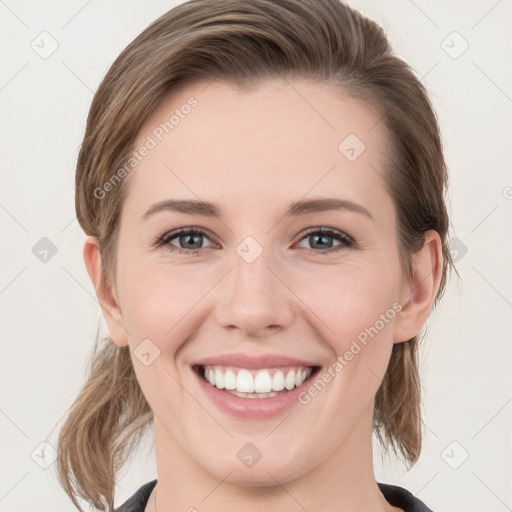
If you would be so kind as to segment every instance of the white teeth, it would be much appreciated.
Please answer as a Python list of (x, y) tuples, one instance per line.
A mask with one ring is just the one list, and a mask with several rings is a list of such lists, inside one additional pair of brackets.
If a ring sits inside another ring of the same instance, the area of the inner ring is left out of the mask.
[(286, 376), (285, 381), (285, 388), (288, 390), (292, 390), (295, 386), (295, 372), (292, 370), (290, 370)]
[(263, 393), (244, 393), (236, 391), (230, 391), (230, 393), (236, 396), (243, 398), (248, 398), (252, 399), (261, 398), (270, 398), (275, 396), (280, 393), (275, 392)]
[(254, 380), (251, 374), (248, 370), (243, 369), (239, 371), (237, 376), (236, 387), (237, 391), (241, 392), (252, 393), (254, 392)]
[(272, 389), (275, 391), (280, 391), (284, 389), (285, 383), (284, 376), (282, 371), (277, 371), (274, 375), (272, 381)]
[(267, 371), (259, 371), (254, 380), (254, 391), (257, 393), (269, 393), (272, 389), (272, 379)]
[(224, 381), (225, 389), (229, 390), (233, 390), (236, 389), (236, 377), (235, 373), (231, 370), (227, 370), (224, 375)]
[(215, 385), (218, 389), (222, 389), (225, 387), (224, 376), (222, 372), (218, 369), (219, 368), (215, 369)]
[(269, 370), (265, 368), (256, 372), (245, 369), (234, 370), (220, 366), (206, 368), (204, 374), (205, 379), (212, 385), (220, 389), (224, 389), (232, 394), (245, 398), (268, 398), (274, 396), (280, 392), (289, 391), (299, 386), (310, 376), (312, 369), (307, 367), (289, 369), (285, 375), (282, 370), (277, 370), (272, 377)]

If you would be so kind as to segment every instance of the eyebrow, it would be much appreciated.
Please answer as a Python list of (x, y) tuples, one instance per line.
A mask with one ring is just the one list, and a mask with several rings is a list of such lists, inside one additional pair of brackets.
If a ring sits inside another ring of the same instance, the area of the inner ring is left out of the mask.
[[(302, 200), (290, 203), (284, 215), (293, 217), (322, 212), (336, 210), (348, 211), (362, 214), (373, 220), (373, 218), (369, 211), (362, 205), (346, 199), (328, 198), (320, 198), (322, 199)], [(158, 212), (165, 211), (173, 211), (193, 215), (200, 215), (222, 219), (222, 215), (220, 209), (214, 204), (210, 202), (194, 200), (175, 200), (169, 199), (154, 204), (142, 215), (142, 221)]]

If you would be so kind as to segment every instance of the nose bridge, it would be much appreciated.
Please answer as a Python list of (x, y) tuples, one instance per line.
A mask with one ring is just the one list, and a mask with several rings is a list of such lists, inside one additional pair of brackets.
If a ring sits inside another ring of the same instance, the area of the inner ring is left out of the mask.
[(241, 299), (245, 296), (249, 299), (260, 297), (268, 302), (269, 297), (263, 297), (268, 294), (270, 296), (275, 283), (270, 282), (273, 276), (268, 267), (272, 265), (272, 260), (271, 249), (268, 245), (267, 241), (266, 247), (252, 236), (247, 236), (235, 249), (236, 254), (233, 258), (234, 269), (233, 274), (233, 293), (237, 295)]
[(265, 246), (253, 236), (247, 236), (236, 247), (231, 261), (232, 265), (232, 270), (225, 282), (225, 290), (224, 299), (218, 308), (218, 319), (224, 327), (235, 326), (249, 334), (255, 335), (269, 327), (284, 327), (291, 321), (292, 311), (290, 300), (291, 295), (284, 284), (275, 275), (278, 271), (276, 262), (271, 247)]

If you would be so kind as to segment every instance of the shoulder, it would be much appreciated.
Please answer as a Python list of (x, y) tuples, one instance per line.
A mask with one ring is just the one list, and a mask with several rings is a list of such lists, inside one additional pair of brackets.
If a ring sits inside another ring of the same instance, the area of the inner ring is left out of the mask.
[(119, 507), (109, 511), (110, 512), (144, 512), (150, 495), (157, 482), (157, 478), (140, 487), (134, 494)]
[(388, 484), (378, 483), (379, 488), (387, 501), (392, 505), (400, 508), (406, 512), (434, 512), (429, 508), (420, 500), (414, 496), (410, 491), (398, 486)]

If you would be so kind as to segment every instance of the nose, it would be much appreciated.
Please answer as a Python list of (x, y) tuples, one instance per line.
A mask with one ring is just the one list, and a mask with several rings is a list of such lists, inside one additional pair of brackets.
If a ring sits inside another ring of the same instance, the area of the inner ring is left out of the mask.
[[(231, 272), (221, 281), (220, 294), (216, 309), (216, 319), (221, 327), (233, 330), (238, 329), (242, 332), (243, 337), (262, 338), (273, 335), (277, 332), (289, 326), (292, 321), (294, 313), (293, 302), (294, 295), (286, 284), (283, 273), (273, 258), (269, 257), (270, 250), (265, 250), (253, 260), (241, 250), (233, 255)], [(250, 250), (255, 251), (254, 245)]]

